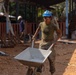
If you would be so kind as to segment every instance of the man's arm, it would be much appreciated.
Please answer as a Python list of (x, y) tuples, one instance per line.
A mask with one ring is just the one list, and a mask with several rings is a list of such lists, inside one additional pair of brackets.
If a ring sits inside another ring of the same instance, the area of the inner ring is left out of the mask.
[(56, 31), (57, 35), (56, 42), (60, 37), (61, 39), (62, 34), (60, 29), (58, 29)]

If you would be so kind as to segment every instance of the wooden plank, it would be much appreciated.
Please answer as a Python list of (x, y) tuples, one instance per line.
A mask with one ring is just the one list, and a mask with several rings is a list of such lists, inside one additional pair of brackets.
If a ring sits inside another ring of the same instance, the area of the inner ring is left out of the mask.
[(72, 40), (66, 39), (61, 39), (57, 40), (60, 42), (67, 43), (75, 44), (76, 42), (76, 40)]

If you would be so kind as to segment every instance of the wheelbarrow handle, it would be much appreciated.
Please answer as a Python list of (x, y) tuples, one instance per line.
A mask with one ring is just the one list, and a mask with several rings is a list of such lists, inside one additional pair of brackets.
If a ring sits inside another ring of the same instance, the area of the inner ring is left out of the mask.
[(52, 50), (51, 49), (54, 45), (56, 43), (52, 43), (50, 47), (49, 46), (48, 50)]
[(30, 47), (34, 48), (34, 40), (32, 40), (32, 46)]
[(58, 40), (56, 41), (54, 41), (48, 49), (49, 50), (51, 50), (54, 45), (55, 45)]

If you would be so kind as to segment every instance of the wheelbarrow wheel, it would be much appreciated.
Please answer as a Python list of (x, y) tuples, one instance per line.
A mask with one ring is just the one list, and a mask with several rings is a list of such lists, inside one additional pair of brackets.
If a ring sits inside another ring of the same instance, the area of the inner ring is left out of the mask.
[(33, 75), (33, 69), (31, 68), (30, 67), (27, 71), (26, 75)]

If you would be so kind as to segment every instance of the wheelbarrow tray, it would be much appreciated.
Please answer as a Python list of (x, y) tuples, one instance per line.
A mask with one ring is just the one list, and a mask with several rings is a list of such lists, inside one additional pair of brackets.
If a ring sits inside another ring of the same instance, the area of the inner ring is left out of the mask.
[(37, 49), (37, 48), (28, 47), (27, 49), (26, 49), (16, 56), (15, 55), (15, 59), (16, 59), (22, 63), (23, 64), (29, 66), (37, 66), (35, 67), (42, 65), (45, 61), (52, 51), (50, 50)]

